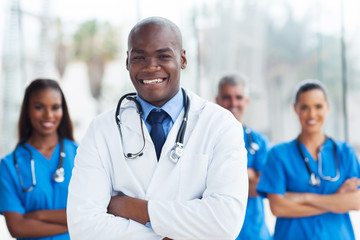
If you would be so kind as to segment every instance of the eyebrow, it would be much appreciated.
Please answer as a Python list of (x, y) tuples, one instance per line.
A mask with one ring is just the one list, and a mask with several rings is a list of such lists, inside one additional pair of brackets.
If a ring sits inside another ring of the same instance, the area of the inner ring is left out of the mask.
[(164, 48), (162, 49), (156, 50), (156, 52), (160, 53), (164, 52), (173, 51), (169, 48)]
[[(35, 101), (32, 103), (37, 104), (46, 105), (46, 102), (39, 101)], [(57, 102), (51, 105), (53, 105), (62, 104), (61, 100), (60, 102)]]
[(143, 50), (137, 49), (133, 49), (132, 48), (131, 53), (145, 53), (145, 51)]
[[(171, 51), (172, 53), (172, 49), (170, 48), (162, 48), (164, 49), (159, 49), (154, 52), (159, 53), (161, 53)], [(141, 49), (134, 49), (130, 52), (135, 53), (143, 54), (147, 52), (146, 51)]]

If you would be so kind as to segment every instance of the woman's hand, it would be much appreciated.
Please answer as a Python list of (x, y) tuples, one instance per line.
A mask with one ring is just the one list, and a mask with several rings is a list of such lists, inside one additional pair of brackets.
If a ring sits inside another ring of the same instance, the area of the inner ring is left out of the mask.
[[(28, 213), (24, 215), (20, 213), (14, 212), (3, 212), (9, 232), (15, 238), (38, 238), (47, 237), (67, 232), (68, 230), (66, 225), (37, 220), (39, 216), (39, 212)], [(42, 211), (51, 211), (51, 210), (39, 210)], [(50, 218), (54, 218), (51, 215)], [(59, 210), (52, 210), (55, 211)]]
[(41, 212), (43, 211), (39, 210), (37, 211), (29, 212), (24, 214), (24, 218), (27, 219), (33, 219), (37, 220), (42, 221), (41, 216)]
[(51, 223), (60, 224), (66, 226), (67, 226), (66, 210), (64, 209), (61, 209), (57, 210), (39, 210), (31, 212), (28, 212), (24, 214), (24, 219), (31, 219), (44, 222)]
[(306, 193), (289, 192), (286, 192), (285, 197), (288, 199), (292, 200), (293, 202), (300, 203), (305, 203), (306, 201)]
[(353, 177), (354, 178), (347, 179), (341, 186), (337, 191), (337, 193), (341, 193), (352, 192), (357, 191), (359, 186), (360, 186), (360, 179)]
[(332, 194), (324, 194), (306, 193), (286, 192), (285, 197), (286, 198), (296, 203), (304, 204), (310, 206), (319, 208), (324, 210), (328, 212), (339, 213), (344, 213), (348, 212), (352, 210), (360, 210), (360, 191), (358, 188), (360, 185), (360, 179), (355, 177), (346, 180), (339, 188), (336, 193)]

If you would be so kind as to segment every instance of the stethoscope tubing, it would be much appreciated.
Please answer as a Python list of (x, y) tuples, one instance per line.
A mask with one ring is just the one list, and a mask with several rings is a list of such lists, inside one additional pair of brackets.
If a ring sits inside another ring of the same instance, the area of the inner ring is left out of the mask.
[(330, 139), (333, 145), (333, 152), (335, 160), (336, 172), (336, 176), (334, 177), (327, 176), (323, 176), (322, 171), (322, 162), (321, 157), (320, 155), (318, 160), (319, 162), (319, 176), (321, 177), (316, 176), (314, 172), (312, 171), (308, 162), (309, 160), (305, 155), (300, 145), (300, 141), (298, 136), (296, 142), (297, 148), (299, 153), (305, 164), (307, 170), (310, 176), (310, 185), (315, 186), (320, 186), (320, 177), (321, 179), (329, 181), (334, 182), (338, 180), (340, 176), (337, 153), (337, 147), (335, 141), (331, 138), (326, 136), (326, 141), (328, 139)]
[[(129, 93), (124, 95), (119, 99), (115, 113), (115, 117), (116, 123), (119, 129), (120, 136), (122, 145), (123, 145), (123, 137), (121, 129), (121, 115), (120, 111), (123, 100), (126, 99), (135, 103), (137, 111), (139, 115), (141, 129), (142, 133), (143, 143), (141, 150), (136, 153), (125, 153), (123, 147), (123, 153), (125, 157), (130, 159), (134, 159), (143, 155), (143, 153), (146, 144), (144, 131), (142, 121), (142, 117), (143, 111), (142, 107), (140, 103), (136, 98), (136, 93), (132, 92), (134, 93)], [(184, 138), (188, 119), (188, 115), (190, 107), (190, 100), (184, 89), (182, 88), (184, 108), (184, 116), (181, 125), (177, 134), (176, 139), (175, 147), (183, 149)], [(177, 160), (171, 159), (175, 162), (177, 162), (180, 156), (179, 157), (176, 150), (175, 153), (169, 155), (171, 156), (176, 155)]]
[(259, 149), (259, 145), (254, 141), (252, 136), (251, 134), (252, 130), (249, 127), (245, 126), (244, 125), (246, 136), (247, 134), (247, 137), (249, 148), (248, 150), (251, 155), (254, 155)]
[[(26, 141), (20, 141), (16, 146), (13, 155), (13, 162), (15, 166), (23, 192), (29, 192), (33, 190), (35, 188), (36, 184), (35, 163), (31, 150), (25, 145)], [(28, 153), (30, 157), (31, 171), (32, 180), (32, 184), (29, 188), (25, 188), (24, 185), (23, 179), (22, 179), (18, 164), (16, 157), (16, 152), (17, 150), (21, 145)], [(53, 177), (55, 182), (63, 182), (64, 180), (64, 169), (63, 167), (64, 159), (66, 155), (64, 151), (64, 145), (62, 137), (60, 140), (60, 157), (59, 162), (57, 168)]]

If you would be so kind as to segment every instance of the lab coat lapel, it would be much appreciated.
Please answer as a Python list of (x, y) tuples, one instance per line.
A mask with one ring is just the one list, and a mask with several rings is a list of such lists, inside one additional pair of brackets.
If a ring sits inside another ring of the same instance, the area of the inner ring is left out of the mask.
[[(152, 143), (150, 135), (146, 126), (143, 120), (141, 118), (140, 120), (140, 115), (138, 114), (137, 109), (134, 103), (132, 102), (126, 102), (122, 108), (121, 109), (120, 113), (121, 129), (123, 132), (123, 136), (134, 136), (139, 137), (139, 143), (143, 144), (142, 134), (144, 133), (146, 144), (148, 144)], [(126, 143), (126, 139), (124, 139), (125, 143)], [(140, 149), (138, 148), (134, 148), (138, 150)]]
[[(179, 187), (169, 187), (171, 186), (175, 186), (180, 183), (180, 179), (181, 175), (180, 170), (180, 166), (182, 159), (181, 157), (178, 163), (172, 162), (169, 157), (169, 153), (174, 145), (175, 143), (177, 134), (183, 119), (184, 113), (183, 109), (173, 126), (169, 134), (163, 147), (160, 159), (150, 183), (148, 189), (146, 193), (147, 198), (153, 198), (160, 199), (164, 196), (171, 199), (176, 199), (177, 197)], [(189, 138), (198, 120), (198, 119), (202, 104), (198, 101), (190, 99), (192, 105), (191, 105), (189, 113), (187, 127), (185, 133), (184, 144), (186, 149), (187, 141)], [(169, 190), (163, 194), (164, 190), (165, 189)]]
[[(120, 117), (121, 128), (126, 128), (134, 134), (135, 133), (140, 135), (142, 134), (141, 131), (140, 118), (136, 108), (134, 104), (129, 102), (127, 102), (125, 106), (121, 108), (120, 115), (119, 113)], [(143, 124), (143, 122), (141, 119), (141, 124)], [(145, 128), (144, 130), (146, 130), (146, 125)]]
[(190, 107), (187, 126), (184, 138), (184, 143), (185, 147), (198, 121), (199, 117), (199, 116), (205, 105), (205, 104), (204, 100), (200, 99), (199, 97), (195, 95), (191, 92), (187, 90), (190, 100)]
[[(182, 109), (182, 111), (171, 129), (163, 146), (159, 161), (155, 169), (146, 193), (146, 199), (161, 199), (163, 195), (171, 199), (175, 199), (177, 192), (177, 188), (173, 189), (166, 185), (172, 185), (179, 181), (180, 174), (179, 173), (179, 167), (169, 159), (169, 153), (171, 149), (174, 145), (184, 114)], [(171, 189), (171, 191), (166, 191), (166, 195), (161, 193), (168, 189)]]
[[(117, 194), (120, 192), (133, 197), (144, 198), (147, 187), (153, 173), (152, 169), (156, 168), (156, 159), (155, 163), (149, 159), (149, 151), (144, 150), (144, 155), (135, 159), (129, 159), (125, 158), (124, 153), (136, 153), (143, 147), (143, 143), (141, 129), (139, 123), (139, 116), (133, 107), (122, 109), (121, 123), (122, 137), (123, 144), (121, 140), (118, 127), (114, 124), (115, 128), (109, 129), (108, 137), (107, 146), (104, 146), (104, 149), (112, 149), (110, 152), (110, 156), (112, 164), (108, 167), (108, 171), (112, 172), (111, 176), (113, 179), (113, 194)], [(144, 130), (145, 138), (150, 138), (150, 137), (145, 125), (144, 126)], [(107, 124), (115, 122), (112, 118)], [(149, 143), (147, 141), (145, 148), (149, 147)]]

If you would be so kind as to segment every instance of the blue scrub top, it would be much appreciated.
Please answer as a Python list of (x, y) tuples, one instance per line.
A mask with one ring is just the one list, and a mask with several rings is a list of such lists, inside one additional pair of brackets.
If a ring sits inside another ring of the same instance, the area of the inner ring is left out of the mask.
[[(249, 197), (248, 200), (245, 218), (243, 226), (239, 235), (236, 239), (239, 240), (251, 239), (254, 240), (266, 240), (271, 239), (271, 237), (265, 221), (264, 208), (263, 201), (263, 197), (259, 196), (257, 197)], [(245, 130), (245, 129), (249, 127), (244, 127), (244, 136), (245, 146), (248, 151), (247, 156), (248, 160), (247, 167), (252, 168), (257, 172), (262, 172), (264, 166), (267, 158), (267, 154), (269, 147), (269, 142), (268, 138), (264, 135), (251, 129), (250, 135), (253, 142), (259, 145), (259, 150), (252, 154), (248, 150), (250, 146), (249, 137)]]
[[(46, 159), (40, 152), (29, 144), (25, 143), (32, 153), (35, 164), (36, 186), (32, 191), (23, 193), (22, 189), (17, 171), (14, 164), (13, 157), (14, 152), (10, 153), (1, 160), (0, 165), (0, 213), (7, 211), (17, 212), (23, 214), (37, 210), (48, 209), (48, 210), (61, 209), (66, 209), (67, 198), (68, 194), (68, 187), (74, 165), (74, 159), (76, 152), (77, 144), (64, 138), (64, 151), (66, 155), (64, 159), (63, 166), (65, 174), (65, 179), (61, 184), (54, 181), (53, 176), (58, 165), (60, 157), (60, 143), (58, 143), (54, 150), (50, 159)], [(16, 151), (16, 158), (18, 166), (23, 182), (25, 188), (29, 188), (32, 184), (30, 158), (29, 154), (21, 145)], [(35, 239), (50, 240), (70, 240), (69, 234), (66, 233), (55, 236)]]
[[(334, 194), (343, 183), (347, 179), (354, 177), (360, 178), (360, 169), (359, 162), (352, 147), (345, 142), (335, 141), (337, 148), (337, 155), (340, 174), (339, 180), (332, 182), (321, 179), (320, 187), (312, 186), (308, 183), (310, 177), (305, 164), (296, 146), (296, 139), (291, 142), (280, 144), (272, 148), (269, 153), (267, 162), (260, 178), (257, 190), (262, 196), (266, 197), (267, 193), (284, 195), (286, 191), (297, 192), (309, 192), (319, 194)], [(330, 212), (323, 214), (309, 217), (293, 218), (277, 218), (275, 228), (274, 239), (302, 239), (354, 240), (355, 238), (350, 218), (349, 213), (339, 214)], [(336, 167), (332, 141), (329, 138), (324, 144), (320, 152), (322, 159), (322, 171), (324, 176), (336, 177)], [(309, 164), (312, 171), (319, 177), (318, 166), (318, 162), (314, 160), (303, 144), (301, 144), (305, 157), (309, 157)]]

